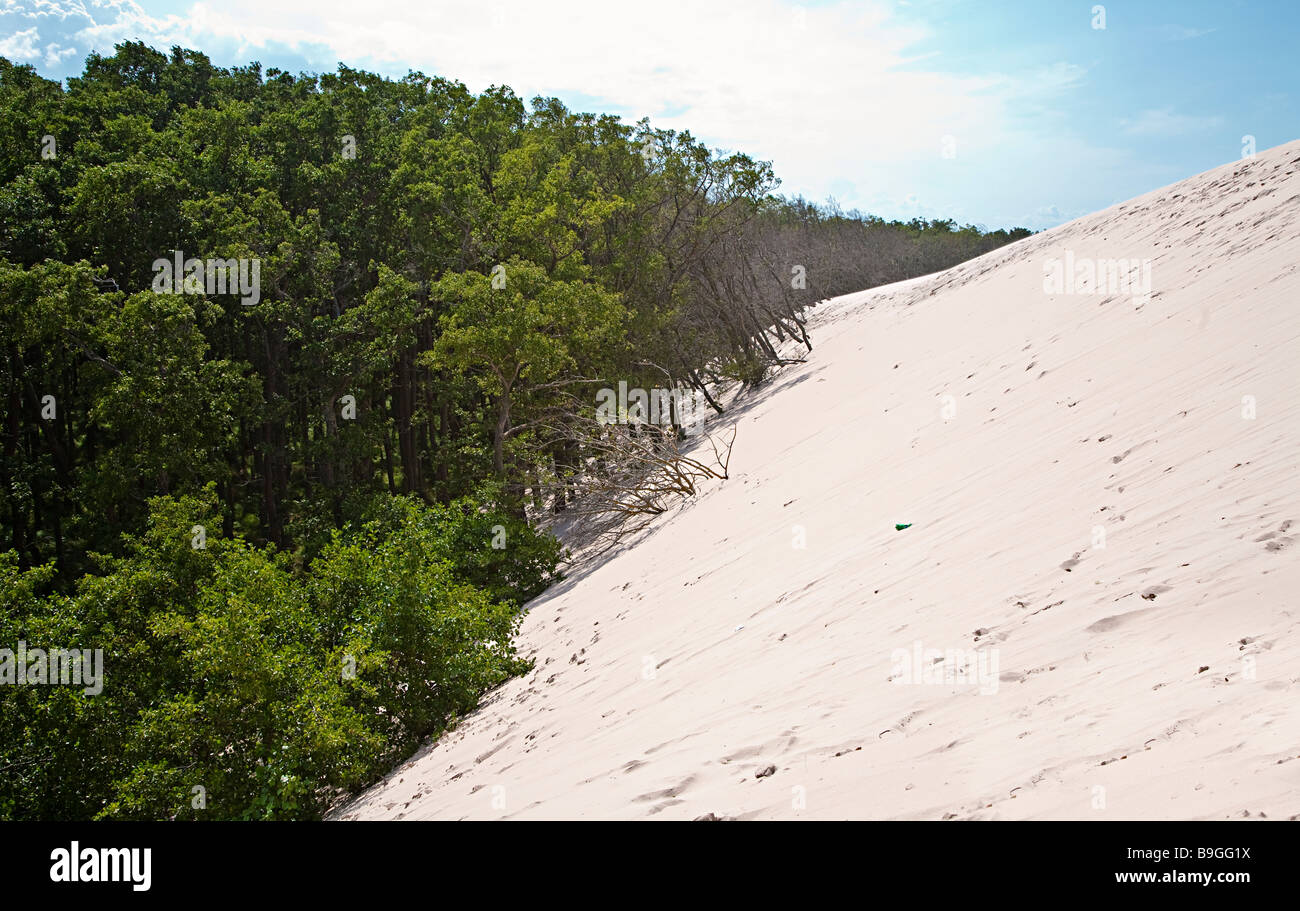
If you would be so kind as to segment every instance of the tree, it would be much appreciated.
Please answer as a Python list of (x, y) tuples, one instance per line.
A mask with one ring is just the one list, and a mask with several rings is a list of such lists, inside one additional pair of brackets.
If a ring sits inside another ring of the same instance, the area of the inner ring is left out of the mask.
[(618, 296), (590, 282), (551, 279), (542, 267), (516, 258), (500, 266), (493, 276), (469, 272), (448, 274), (435, 285), (432, 293), (448, 303), (450, 310), (442, 321), (442, 332), (426, 359), (432, 365), (463, 371), (479, 371), (479, 385), (495, 402), (495, 421), (492, 428), (494, 470), (498, 478), (506, 478), (505, 445), (508, 437), (527, 423), (515, 423), (515, 404), (526, 392), (593, 380), (578, 373), (580, 351), (619, 347), (625, 315)]

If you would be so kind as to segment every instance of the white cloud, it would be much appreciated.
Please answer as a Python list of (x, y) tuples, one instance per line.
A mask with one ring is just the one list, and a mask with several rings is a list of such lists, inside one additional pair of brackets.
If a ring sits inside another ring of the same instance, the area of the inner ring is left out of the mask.
[(73, 16), (92, 20), (92, 11), (104, 10), (112, 15), (120, 7), (135, 4), (128, 0), (0, 0), (0, 15), (15, 15), (30, 19), (44, 19), (63, 21)]
[(57, 67), (63, 59), (71, 57), (77, 53), (77, 48), (72, 46), (64, 48), (56, 42), (52, 42), (45, 47), (45, 66), (51, 68)]
[(1194, 39), (1215, 32), (1215, 28), (1200, 28), (1177, 25), (1163, 25), (1158, 30), (1160, 36), (1169, 41), (1178, 41)]
[(16, 32), (8, 37), (0, 40), (0, 56), (19, 61), (37, 59), (41, 54), (36, 42), (40, 39), (36, 26), (25, 30)]
[(993, 134), (1010, 99), (1020, 93), (1053, 91), (1077, 78), (1080, 71), (1064, 63), (1027, 87), (1001, 75), (961, 76), (919, 70), (906, 49), (928, 33), (923, 26), (896, 18), (882, 1), (802, 8), (771, 0), (660, 0), (647, 4), (614, 5), (601, 0), (581, 0), (563, 5), (458, 0), (420, 5), (381, 0), (289, 0), (271, 5), (251, 0), (194, 4), (185, 16), (151, 17), (130, 0), (90, 0), (96, 10), (115, 13), (81, 30), (76, 38), (98, 47), (141, 35), (157, 45), (201, 46), (220, 38), (254, 55), (272, 44), (317, 55), (322, 47), (349, 64), (419, 69), (460, 79), (476, 90), (505, 82), (522, 95), (579, 93), (605, 100), (632, 116), (649, 115), (665, 126), (695, 128), (760, 156), (814, 158), (826, 164), (836, 147), (850, 150), (847, 160), (899, 161), (932, 154), (938, 136)]
[[(935, 35), (905, 4), (866, 0), (802, 7), (783, 0), (677, 0), (616, 4), (603, 0), (568, 0), (560, 4), (498, 0), (435, 0), (422, 4), (385, 0), (231, 0), (192, 3), (183, 14), (152, 15), (133, 0), (33, 0), (45, 14), (69, 19), (59, 37), (65, 43), (107, 54), (117, 41), (137, 38), (164, 49), (174, 44), (222, 53), (223, 62), (278, 61), (297, 55), (313, 69), (332, 70), (338, 62), (401, 76), (408, 68), (460, 80), (476, 91), (504, 83), (526, 98), (539, 94), (583, 99), (581, 107), (620, 113), (630, 120), (649, 115), (656, 126), (690, 130), (713, 145), (772, 161), (785, 191), (821, 200), (834, 191), (843, 204), (891, 214), (931, 213), (963, 218), (961, 205), (995, 168), (1018, 177), (1017, 196), (1033, 193), (1022, 164), (1067, 163), (1054, 150), (1066, 148), (1071, 162), (1086, 161), (1089, 150), (1062, 115), (1062, 98), (1082, 85), (1086, 70), (1065, 60), (1030, 72), (946, 73), (942, 55), (922, 52), (920, 42)], [(31, 0), (0, 0), (3, 7), (36, 8)], [(945, 137), (954, 137), (957, 156), (944, 156)], [(924, 204), (905, 198), (915, 189), (924, 195)]]

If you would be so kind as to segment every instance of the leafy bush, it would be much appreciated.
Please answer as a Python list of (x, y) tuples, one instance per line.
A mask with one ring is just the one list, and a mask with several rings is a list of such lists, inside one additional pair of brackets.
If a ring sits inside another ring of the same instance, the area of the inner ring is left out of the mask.
[(419, 522), (436, 545), (436, 558), (450, 564), (457, 578), (485, 591), (492, 600), (509, 602), (521, 606), (563, 577), (555, 568), (565, 557), (564, 548), (554, 536), (537, 530), (505, 508), (497, 487), (489, 484), (482, 486), (475, 497), (464, 497), (447, 504), (423, 508), (413, 519), (409, 499), (386, 497), (376, 498), (367, 514), (371, 526), (391, 532), (411, 521)]
[[(363, 786), (474, 707), (483, 692), (528, 668), (511, 644), (519, 619), (518, 603), (554, 576), (558, 545), (516, 525), (519, 554), (491, 549), (491, 525), (505, 523), (466, 502), (433, 509), (405, 497), (374, 505), (375, 519), (337, 531), (315, 560), (299, 570), (285, 553), (211, 535), (202, 549), (192, 547), (192, 526), (214, 527), (215, 497), (154, 498), (146, 534), (127, 542), (126, 556), (106, 561), (105, 574), (83, 577), (74, 596), (38, 594), (53, 572), (49, 566), (20, 572), (14, 554), (0, 554), (0, 642), (105, 649), (104, 690), (94, 697), (68, 686), (0, 686), (0, 818), (318, 818), (338, 792)], [(470, 583), (469, 576), (493, 580), (487, 592)], [(485, 550), (475, 536), (487, 531)]]

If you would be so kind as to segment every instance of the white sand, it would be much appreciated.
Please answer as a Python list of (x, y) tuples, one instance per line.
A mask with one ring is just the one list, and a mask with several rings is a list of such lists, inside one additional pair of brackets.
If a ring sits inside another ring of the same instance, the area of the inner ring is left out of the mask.
[[(536, 670), (491, 695), (480, 710), (345, 809), (343, 818), (859, 818), (1295, 818), (1300, 812), (1300, 576), (1294, 543), (1300, 520), (1300, 140), (1068, 224), (934, 276), (841, 298), (815, 310), (812, 355), (727, 416), (740, 424), (730, 479), (661, 519), (633, 545), (533, 602), (523, 627), (520, 653), (536, 655)], [(1153, 298), (1143, 307), (1118, 294), (1045, 294), (1044, 261), (1069, 252), (1077, 259), (1151, 258)], [(984, 686), (896, 681), (895, 653), (919, 642), (924, 649), (981, 649), (992, 677)], [(1243, 417), (1244, 396), (1254, 396), (1256, 417)]]

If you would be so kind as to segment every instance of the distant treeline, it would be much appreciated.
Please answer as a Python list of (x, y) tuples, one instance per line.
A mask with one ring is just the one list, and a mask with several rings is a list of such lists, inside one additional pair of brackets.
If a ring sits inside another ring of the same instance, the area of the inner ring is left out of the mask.
[(457, 82), (413, 73), (398, 81), (347, 68), (315, 77), (252, 66), (220, 69), (198, 52), (124, 43), (63, 85), (0, 59), (0, 649), (104, 648), (105, 688), (94, 697), (67, 686), (0, 684), (0, 816), (318, 816), (338, 788), (356, 788), (473, 705), (480, 692), (523, 667), (509, 643), (520, 605), (556, 577), (560, 547), (526, 523), (524, 504), (557, 510), (582, 494), (572, 483), (588, 456), (572, 426), (591, 419), (600, 386), (705, 388), (725, 378), (760, 385), (790, 338), (808, 346), (803, 309), (822, 298), (945, 268), (1029, 233), (958, 228), (950, 221), (891, 222), (781, 197), (769, 164), (709, 150), (689, 135), (568, 110), (554, 98), (525, 103), (505, 87), (474, 94)]

